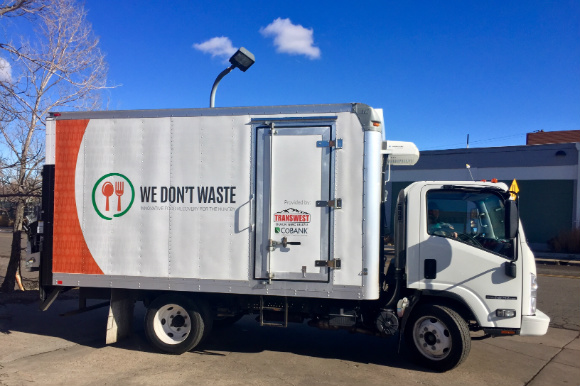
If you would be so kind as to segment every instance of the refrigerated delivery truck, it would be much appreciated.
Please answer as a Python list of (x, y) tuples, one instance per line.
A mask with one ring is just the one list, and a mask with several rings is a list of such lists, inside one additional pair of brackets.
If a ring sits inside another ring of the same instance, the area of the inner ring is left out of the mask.
[(37, 228), (42, 242), (40, 262), (41, 308), (46, 309), (60, 292), (79, 287), (81, 299), (110, 297), (110, 343), (130, 322), (130, 309), (137, 300), (146, 305), (145, 332), (152, 345), (165, 352), (182, 353), (193, 349), (215, 327), (230, 324), (251, 313), (261, 325), (285, 326), (294, 321), (325, 329), (345, 329), (384, 337), (399, 334), (414, 358), (424, 365), (442, 371), (452, 369), (468, 357), (473, 331), (479, 338), (506, 335), (544, 335), (550, 319), (536, 308), (536, 266), (518, 218), (517, 202), (511, 199), (506, 184), (483, 182), (415, 182), (398, 194), (394, 221), (395, 241), (394, 257), (385, 254), (381, 224), (384, 178), (389, 165), (415, 164), (420, 154), (414, 144), (382, 140), (384, 127), (381, 111), (359, 103), (342, 104), (199, 109), (51, 113), (46, 126), (46, 164), (43, 171), (42, 221)]

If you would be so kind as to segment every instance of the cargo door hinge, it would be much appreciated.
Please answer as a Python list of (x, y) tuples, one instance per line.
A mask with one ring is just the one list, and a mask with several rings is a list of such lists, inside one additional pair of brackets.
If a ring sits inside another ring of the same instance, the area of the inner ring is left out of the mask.
[(270, 129), (269, 132), (270, 135), (277, 135), (277, 130), (275, 128), (275, 123), (273, 122), (268, 122), (266, 123)]
[(342, 207), (342, 199), (338, 199), (326, 201), (322, 200), (320, 201), (316, 201), (316, 207), (329, 207), (337, 209), (341, 209)]
[(316, 143), (316, 147), (322, 148), (323, 147), (333, 147), (337, 149), (342, 149), (343, 145), (343, 140), (341, 139), (336, 139), (338, 140), (322, 141), (317, 141)]
[(315, 266), (318, 267), (325, 267), (337, 269), (341, 269), (341, 260), (339, 259), (336, 259), (332, 260), (316, 260), (315, 262)]

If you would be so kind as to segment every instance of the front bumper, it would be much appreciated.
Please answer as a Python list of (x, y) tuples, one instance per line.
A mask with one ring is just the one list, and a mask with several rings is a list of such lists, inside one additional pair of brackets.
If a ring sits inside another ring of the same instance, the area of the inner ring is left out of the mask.
[(521, 336), (538, 336), (545, 335), (547, 332), (550, 320), (549, 316), (548, 316), (539, 310), (536, 310), (536, 314), (528, 316), (522, 316), (522, 321), (520, 333)]

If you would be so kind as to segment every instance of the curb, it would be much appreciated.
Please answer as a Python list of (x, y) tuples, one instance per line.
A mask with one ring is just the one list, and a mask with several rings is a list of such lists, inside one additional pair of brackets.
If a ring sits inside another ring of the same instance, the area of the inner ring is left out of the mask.
[(580, 261), (578, 260), (570, 260), (548, 257), (550, 258), (535, 258), (535, 260), (537, 264), (553, 265), (560, 265), (579, 266), (580, 268)]
[(552, 259), (563, 260), (574, 261), (572, 260), (580, 261), (580, 254), (568, 253), (560, 253), (546, 252), (542, 252), (538, 251), (533, 254), (539, 258), (546, 259)]

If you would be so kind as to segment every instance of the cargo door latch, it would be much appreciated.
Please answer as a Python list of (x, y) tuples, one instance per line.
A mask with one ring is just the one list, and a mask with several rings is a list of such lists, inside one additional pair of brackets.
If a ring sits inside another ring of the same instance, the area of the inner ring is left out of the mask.
[(320, 201), (316, 201), (316, 207), (329, 207), (337, 209), (341, 209), (342, 207), (342, 199), (338, 198), (338, 199), (326, 201), (322, 200)]
[(341, 269), (341, 260), (339, 259), (336, 259), (332, 260), (316, 260), (315, 262), (315, 266), (318, 267), (325, 267), (337, 269)]
[(339, 138), (339, 139), (327, 141), (322, 140), (316, 142), (316, 147), (322, 148), (323, 147), (333, 147), (337, 149), (342, 149), (343, 145), (343, 140)]
[(272, 252), (276, 247), (280, 247), (287, 248), (289, 244), (290, 245), (301, 245), (301, 242), (289, 242), (286, 237), (283, 237), (281, 241), (282, 242), (280, 242), (273, 240), (269, 240), (269, 248)]

